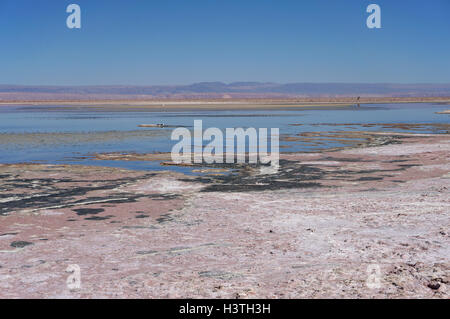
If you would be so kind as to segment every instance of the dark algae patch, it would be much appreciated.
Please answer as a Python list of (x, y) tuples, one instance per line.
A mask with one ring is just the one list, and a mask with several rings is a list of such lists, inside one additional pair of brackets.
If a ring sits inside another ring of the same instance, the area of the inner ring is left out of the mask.
[(82, 208), (80, 209), (76, 209), (72, 210), (75, 211), (79, 216), (88, 215), (98, 214), (105, 211), (104, 210), (104, 209), (99, 208), (99, 209), (86, 208)]
[(94, 216), (85, 218), (85, 220), (97, 221), (106, 220), (111, 218), (115, 216), (110, 215), (108, 216), (103, 216), (105, 217), (98, 216)]
[[(415, 166), (421, 166), (418, 164), (406, 164), (402, 161), (397, 163), (392, 167), (381, 169), (370, 169), (364, 168), (365, 164), (373, 162), (373, 159), (361, 157), (348, 158), (342, 157), (328, 156), (313, 160), (318, 162), (331, 161), (341, 162), (343, 164), (335, 166), (304, 164), (300, 161), (286, 160), (283, 159), (279, 161), (279, 169), (267, 174), (261, 172), (262, 164), (254, 164), (242, 165), (232, 173), (220, 175), (205, 175), (196, 177), (192, 179), (181, 179), (181, 181), (193, 181), (207, 185), (200, 191), (205, 192), (242, 192), (286, 189), (299, 188), (297, 189), (311, 188), (336, 187), (329, 185), (329, 181), (354, 182), (360, 182), (381, 181), (388, 177), (394, 177), (393, 173), (399, 173)], [(221, 164), (208, 164), (204, 167), (222, 167)], [(326, 180), (328, 185), (323, 185)]]
[(13, 232), (9, 233), (6, 233), (0, 234), (0, 237), (5, 236), (14, 236), (18, 234), (17, 232)]
[(162, 214), (161, 217), (157, 218), (156, 220), (159, 224), (173, 221), (174, 220), (171, 216), (170, 214)]
[(144, 218), (148, 218), (150, 216), (148, 215), (141, 214), (134, 217), (140, 219)]
[(320, 181), (324, 176), (325, 172), (322, 169), (308, 165), (300, 165), (296, 161), (280, 160), (278, 172), (271, 174), (261, 174), (259, 171), (263, 165), (257, 164), (253, 164), (246, 166), (242, 166), (237, 173), (225, 175), (217, 175), (201, 176), (190, 180), (186, 179), (185, 181), (196, 181), (207, 185), (201, 192), (214, 192), (218, 191), (233, 192), (258, 191), (297, 188), (306, 188), (321, 187)]
[[(47, 178), (20, 178), (11, 175), (1, 180), (1, 187), (3, 192), (0, 197), (4, 201), (0, 203), (0, 215), (6, 215), (11, 212), (29, 209), (40, 209), (63, 208), (86, 205), (92, 202), (110, 203), (114, 204), (135, 202), (138, 199), (149, 195), (131, 193), (113, 194), (109, 194), (103, 197), (94, 197), (87, 195), (91, 192), (112, 190), (124, 185), (132, 183), (155, 176), (154, 173), (144, 175), (138, 179), (129, 177), (100, 181), (93, 186), (90, 181), (68, 178), (53, 179)], [(93, 214), (93, 211), (84, 210), (77, 210), (78, 215)], [(158, 199), (169, 199), (173, 197), (166, 198), (161, 194)], [(67, 183), (73, 184), (70, 186), (63, 186)], [(82, 199), (75, 199), (80, 197), (85, 197)]]
[(23, 248), (30, 245), (33, 245), (33, 243), (25, 241), (15, 241), (11, 243), (10, 246), (16, 248)]

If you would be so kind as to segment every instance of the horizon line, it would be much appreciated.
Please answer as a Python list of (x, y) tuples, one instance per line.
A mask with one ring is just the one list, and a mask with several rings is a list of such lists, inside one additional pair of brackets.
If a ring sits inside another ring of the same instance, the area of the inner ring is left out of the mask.
[(307, 82), (309, 81), (295, 82), (281, 82), (259, 81), (233, 81), (229, 82), (221, 81), (200, 81), (196, 82), (192, 82), (181, 84), (105, 84), (26, 84), (4, 83), (0, 83), (0, 86), (30, 87), (128, 87), (141, 87), (164, 86), (187, 86), (199, 84), (220, 84), (224, 85), (243, 84), (250, 84), (283, 85), (301, 84), (324, 85), (400, 85), (450, 85), (450, 82), (319, 82), (315, 81)]

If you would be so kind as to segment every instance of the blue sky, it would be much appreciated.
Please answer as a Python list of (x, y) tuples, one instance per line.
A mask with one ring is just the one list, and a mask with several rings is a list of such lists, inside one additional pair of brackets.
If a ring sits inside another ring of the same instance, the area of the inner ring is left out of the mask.
[[(133, 85), (180, 84), (204, 81), (262, 81), (286, 83), (291, 82), (387, 82), (410, 83), (450, 83), (450, 0), (444, 0), (313, 0), (108, 0), (0, 0), (0, 84), (94, 85), (127, 84)], [(79, 4), (82, 10), (82, 27), (79, 31), (66, 28), (66, 6), (72, 3)], [(382, 29), (367, 29), (366, 24), (366, 8), (371, 2), (381, 6)]]

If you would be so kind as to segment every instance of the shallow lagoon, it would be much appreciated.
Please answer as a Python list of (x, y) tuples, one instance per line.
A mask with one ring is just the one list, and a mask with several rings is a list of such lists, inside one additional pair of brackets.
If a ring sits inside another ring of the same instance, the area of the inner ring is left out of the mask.
[[(227, 127), (279, 128), (281, 136), (295, 136), (302, 132), (353, 131), (374, 131), (432, 133), (443, 133), (442, 127), (430, 125), (405, 129), (400, 127), (384, 127), (380, 125), (368, 126), (363, 124), (403, 123), (408, 124), (450, 124), (450, 116), (434, 113), (448, 109), (448, 105), (428, 103), (403, 103), (401, 104), (363, 104), (359, 106), (314, 109), (308, 108), (261, 110), (137, 110), (108, 110), (107, 108), (91, 110), (85, 107), (23, 106), (0, 107), (0, 163), (39, 162), (61, 164), (80, 164), (110, 166), (134, 169), (167, 169), (171, 167), (161, 167), (158, 162), (120, 161), (96, 161), (89, 157), (90, 154), (109, 152), (134, 152), (138, 153), (169, 152), (176, 141), (170, 141), (170, 134), (174, 128), (138, 128), (138, 124), (163, 123), (167, 125), (192, 127), (194, 120), (203, 119), (203, 129), (210, 127), (218, 127), (224, 132)], [(281, 138), (282, 152), (312, 151), (325, 148), (338, 147), (343, 145), (334, 139), (324, 139), (320, 146), (314, 143), (286, 141)], [(188, 169), (177, 167), (176, 171), (184, 171)], [(352, 125), (334, 125), (336, 124), (354, 124)]]

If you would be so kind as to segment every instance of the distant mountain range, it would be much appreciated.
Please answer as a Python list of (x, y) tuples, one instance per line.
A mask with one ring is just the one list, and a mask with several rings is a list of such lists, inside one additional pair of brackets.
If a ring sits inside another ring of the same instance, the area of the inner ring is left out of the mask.
[(202, 82), (188, 85), (165, 85), (143, 86), (116, 85), (112, 86), (35, 86), (13, 85), (0, 85), (0, 100), (6, 101), (11, 100), (29, 100), (33, 99), (40, 100), (91, 99), (146, 99), (169, 98), (296, 98), (321, 97), (351, 97), (355, 96), (368, 97), (435, 97), (450, 96), (450, 84), (401, 84), (379, 83), (374, 84), (358, 83), (290, 83), (286, 84), (253, 82), (236, 82), (232, 83), (212, 82)]

